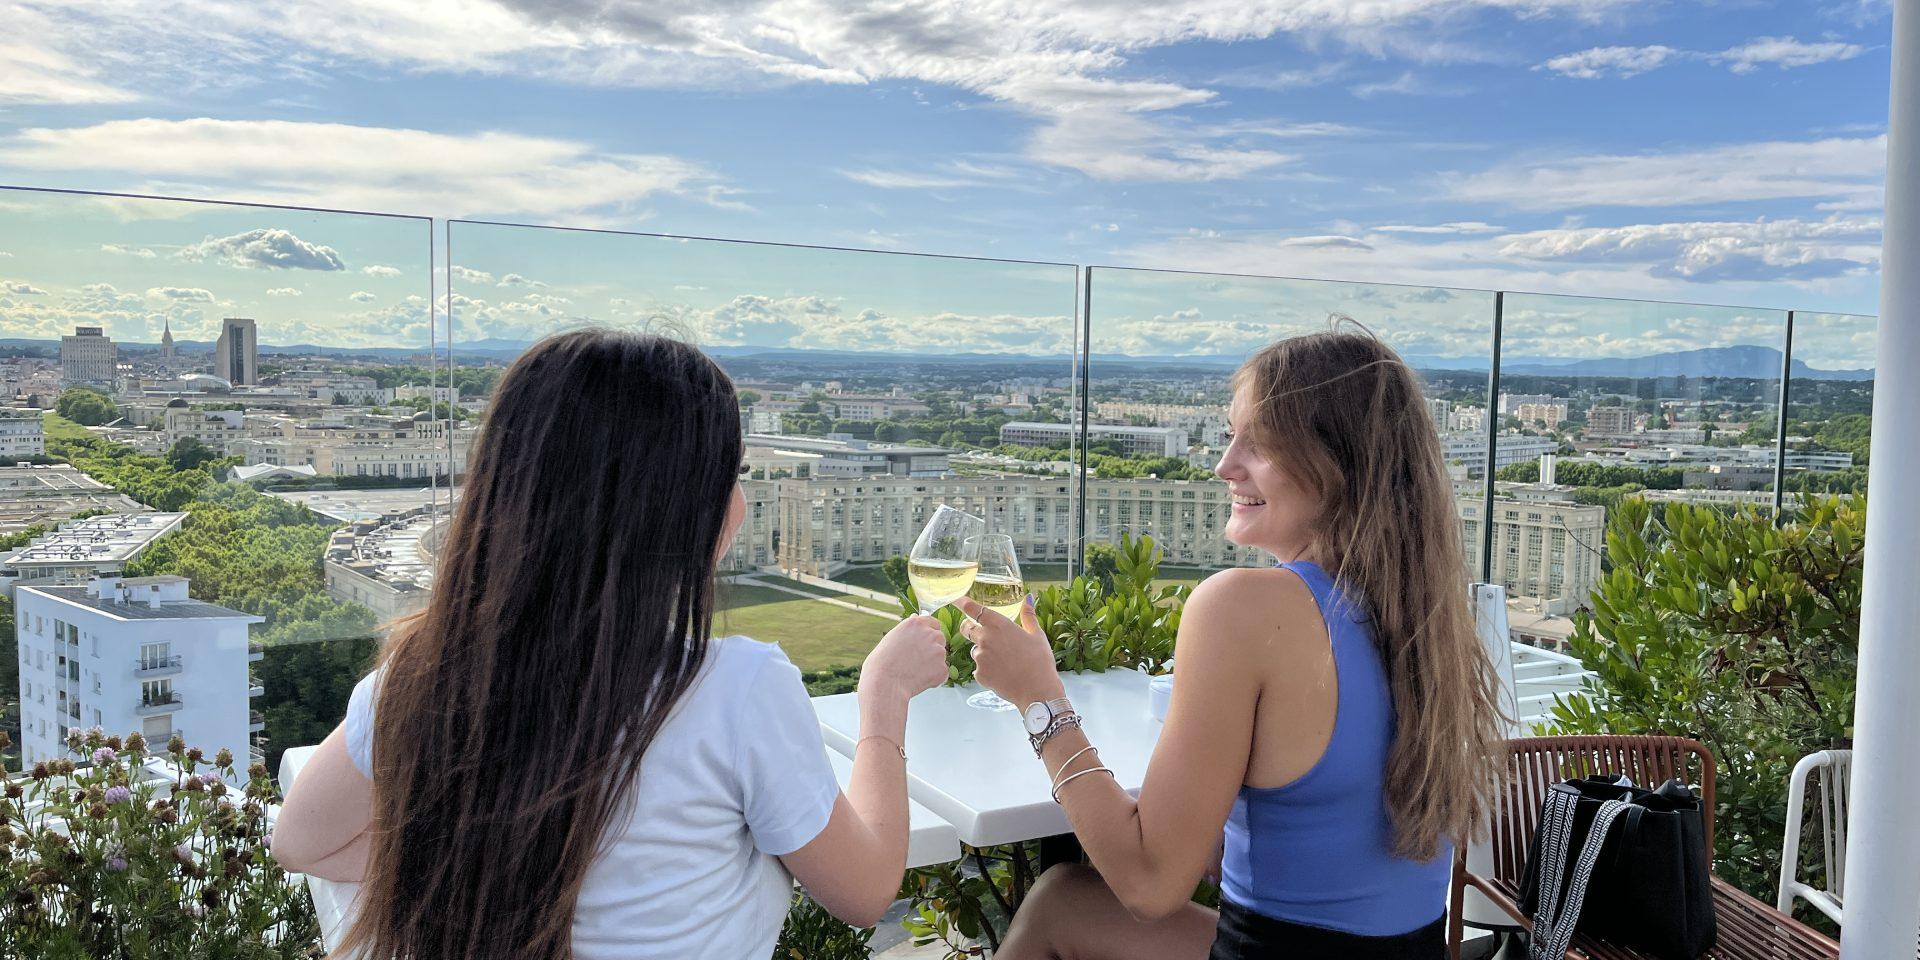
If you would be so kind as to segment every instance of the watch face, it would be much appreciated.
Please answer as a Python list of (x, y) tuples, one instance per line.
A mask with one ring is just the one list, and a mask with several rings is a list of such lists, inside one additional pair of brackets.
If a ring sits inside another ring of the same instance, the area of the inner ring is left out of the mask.
[(1051, 719), (1051, 711), (1045, 703), (1037, 702), (1029, 705), (1024, 712), (1024, 722), (1029, 733), (1036, 736), (1045, 731)]

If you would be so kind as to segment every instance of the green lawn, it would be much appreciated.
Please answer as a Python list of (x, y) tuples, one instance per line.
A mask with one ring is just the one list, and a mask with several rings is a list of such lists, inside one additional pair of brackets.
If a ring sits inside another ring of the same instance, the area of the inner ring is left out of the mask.
[(717, 634), (742, 634), (761, 641), (777, 641), (800, 670), (811, 671), (859, 664), (894, 622), (764, 587), (723, 584), (720, 589), (721, 611), (714, 628)]
[(853, 603), (884, 613), (895, 614), (899, 612), (897, 602), (876, 600), (863, 596), (850, 594), (796, 580), (790, 580), (769, 575), (767, 579), (778, 582), (780, 586), (818, 596), (831, 598)]

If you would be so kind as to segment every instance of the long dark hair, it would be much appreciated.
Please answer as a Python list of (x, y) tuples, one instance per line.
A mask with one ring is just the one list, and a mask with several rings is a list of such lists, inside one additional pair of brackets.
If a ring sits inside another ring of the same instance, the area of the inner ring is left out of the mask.
[(669, 710), (695, 679), (710, 637), (716, 556), (743, 450), (737, 403), (729, 377), (698, 349), (667, 338), (589, 328), (551, 336), (522, 354), (501, 380), (475, 447), (456, 514), (443, 544), (430, 605), (398, 626), (384, 651), (373, 738), (374, 807), (370, 858), (357, 916), (341, 949), (394, 960), (561, 960), (571, 956), (571, 924), (583, 878)]
[(1367, 333), (1336, 330), (1279, 340), (1251, 356), (1234, 376), (1248, 409), (1249, 437), (1259, 451), (1318, 497), (1320, 509), (1313, 533), (1312, 553), (1342, 582), (1359, 587), (1384, 659), (1398, 724), (1386, 771), (1386, 799), (1398, 853), (1419, 860), (1432, 859), (1444, 838), (1464, 843), (1480, 829), (1499, 774), (1497, 748), (1503, 729), (1495, 670), (1478, 636), (1468, 598), (1460, 521), (1439, 442), (1415, 374), (1389, 346)]

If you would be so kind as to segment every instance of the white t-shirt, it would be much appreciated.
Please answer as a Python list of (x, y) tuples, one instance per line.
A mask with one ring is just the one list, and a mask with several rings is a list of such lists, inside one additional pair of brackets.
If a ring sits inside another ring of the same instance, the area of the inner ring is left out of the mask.
[[(579, 960), (762, 960), (770, 955), (789, 906), (793, 880), (777, 857), (805, 846), (827, 826), (839, 789), (827, 759), (819, 727), (798, 672), (778, 646), (739, 637), (714, 639), (699, 677), (675, 707), (644, 756), (630, 799), (633, 810), (587, 871), (573, 923), (573, 950)], [(355, 686), (343, 724), (349, 756), (370, 777), (375, 673)]]

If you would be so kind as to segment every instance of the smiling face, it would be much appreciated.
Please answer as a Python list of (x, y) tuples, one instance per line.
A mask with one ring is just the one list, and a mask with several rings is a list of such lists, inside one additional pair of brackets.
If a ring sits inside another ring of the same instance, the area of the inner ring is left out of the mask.
[(1237, 545), (1261, 549), (1282, 560), (1304, 559), (1312, 544), (1312, 528), (1322, 509), (1319, 496), (1256, 447), (1251, 437), (1248, 389), (1243, 386), (1236, 393), (1228, 414), (1232, 440), (1214, 473), (1228, 483), (1233, 499), (1231, 517), (1224, 531), (1227, 540)]

